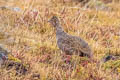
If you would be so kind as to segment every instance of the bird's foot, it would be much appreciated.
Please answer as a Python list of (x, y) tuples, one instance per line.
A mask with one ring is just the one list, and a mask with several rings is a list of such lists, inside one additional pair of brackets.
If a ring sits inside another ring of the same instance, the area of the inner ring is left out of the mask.
[(71, 59), (71, 55), (63, 55), (63, 56), (65, 63), (70, 63)]

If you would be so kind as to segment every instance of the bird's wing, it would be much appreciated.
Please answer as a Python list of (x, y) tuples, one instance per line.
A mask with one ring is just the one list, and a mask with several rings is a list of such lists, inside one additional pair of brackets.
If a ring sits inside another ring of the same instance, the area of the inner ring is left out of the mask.
[(71, 45), (72, 44), (82, 52), (88, 54), (92, 53), (91, 52), (91, 50), (87, 42), (86, 42), (82, 39), (79, 37), (73, 36), (71, 41)]
[(57, 40), (57, 44), (60, 49), (67, 54), (71, 55), (73, 53), (74, 49), (71, 45), (69, 40), (68, 40), (65, 38), (61, 38)]
[(66, 36), (63, 38), (58, 41), (60, 41), (59, 45), (64, 46), (65, 49), (68, 50), (73, 50), (71, 51), (77, 50), (78, 52), (78, 50), (82, 52), (82, 53), (89, 54), (87, 55), (91, 54), (91, 50), (87, 43), (85, 41), (78, 37), (69, 35), (67, 36)]

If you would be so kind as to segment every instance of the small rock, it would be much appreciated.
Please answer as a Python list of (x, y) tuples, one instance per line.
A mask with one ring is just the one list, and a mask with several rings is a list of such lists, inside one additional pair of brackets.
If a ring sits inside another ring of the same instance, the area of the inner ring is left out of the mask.
[(13, 7), (12, 10), (17, 12), (21, 12), (22, 10), (18, 7)]

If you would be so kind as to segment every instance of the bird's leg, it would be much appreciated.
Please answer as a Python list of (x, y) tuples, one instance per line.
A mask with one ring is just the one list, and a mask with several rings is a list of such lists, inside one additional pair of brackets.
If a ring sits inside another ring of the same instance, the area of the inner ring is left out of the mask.
[(68, 55), (64, 54), (63, 56), (64, 60), (66, 63), (70, 63), (71, 57), (71, 55)]

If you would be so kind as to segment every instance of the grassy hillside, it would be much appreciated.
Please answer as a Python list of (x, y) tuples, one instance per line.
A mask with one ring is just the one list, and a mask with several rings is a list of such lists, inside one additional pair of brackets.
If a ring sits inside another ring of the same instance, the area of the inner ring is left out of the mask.
[[(4, 45), (10, 52), (14, 57), (19, 59), (25, 64), (29, 65), (30, 67), (27, 74), (26, 75), (16, 76), (14, 70), (8, 70), (4, 68), (0, 69), (0, 76), (1, 80), (119, 80), (120, 78), (120, 62), (119, 60), (115, 61), (111, 61), (106, 63), (100, 63), (100, 61), (106, 54), (119, 55), (120, 53), (120, 4), (114, 2), (107, 4), (96, 2), (91, 2), (88, 4), (88, 8), (83, 7), (83, 5), (77, 2), (69, 2), (69, 0), (15, 0), (0, 0), (0, 44)], [(73, 55), (69, 65), (68, 64), (64, 62), (62, 57), (62, 53), (58, 48), (56, 44), (56, 41), (55, 32), (51, 25), (47, 22), (53, 15), (55, 15), (59, 17), (62, 25), (66, 32), (73, 35), (79, 36), (88, 42), (94, 53), (94, 62), (90, 63), (86, 58), (81, 58), (77, 56)], [(101, 8), (101, 7), (105, 7), (106, 8)]]

